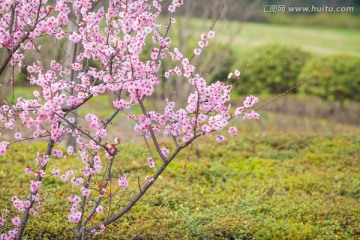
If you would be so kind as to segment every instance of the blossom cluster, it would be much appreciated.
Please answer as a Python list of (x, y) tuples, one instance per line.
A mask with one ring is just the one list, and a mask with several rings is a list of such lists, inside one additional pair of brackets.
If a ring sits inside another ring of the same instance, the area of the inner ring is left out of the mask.
[(75, 223), (79, 222), (81, 218), (82, 214), (79, 210), (78, 212), (78, 204), (80, 203), (81, 199), (79, 196), (75, 195), (68, 198), (69, 202), (72, 203), (71, 212), (71, 213), (68, 217), (69, 221)]
[[(54, 178), (58, 181), (69, 182), (78, 193), (67, 198), (71, 206), (68, 220), (73, 223), (79, 223), (88, 212), (89, 219), (96, 214), (100, 214), (105, 210), (100, 204), (111, 181), (112, 174), (111, 167), (121, 156), (120, 139), (109, 140), (109, 127), (117, 114), (126, 114), (130, 122), (135, 122), (133, 131), (158, 145), (156, 138), (160, 136), (169, 137), (174, 140), (179, 151), (179, 144), (187, 144), (201, 136), (212, 136), (216, 142), (226, 141), (225, 133), (235, 137), (238, 133), (237, 127), (229, 126), (230, 119), (240, 117), (247, 119), (258, 119), (259, 115), (252, 107), (259, 101), (255, 96), (247, 96), (242, 105), (234, 110), (229, 102), (232, 85), (219, 81), (209, 84), (205, 78), (196, 72), (196, 67), (192, 62), (193, 56), (186, 57), (171, 41), (168, 32), (170, 25), (176, 23), (173, 13), (184, 4), (184, 0), (173, 0), (167, 10), (172, 14), (168, 26), (162, 26), (156, 22), (164, 4), (161, 0), (110, 0), (108, 5), (89, 0), (63, 0), (49, 1), (7, 0), (0, 2), (0, 48), (6, 49), (7, 54), (0, 65), (0, 75), (9, 64), (17, 72), (26, 69), (29, 74), (28, 80), (36, 89), (29, 99), (22, 97), (4, 103), (0, 108), (0, 123), (3, 130), (11, 133), (12, 139), (7, 139), (0, 134), (0, 156), (6, 155), (7, 151), (15, 142), (45, 138), (49, 139), (48, 150), (43, 154), (37, 153), (34, 162), (26, 162), (25, 173), (36, 177), (30, 181), (30, 194), (28, 200), (20, 200), (15, 195), (12, 199), (13, 206), (20, 213), (36, 213), (32, 205), (40, 200), (40, 194), (45, 176)], [(165, 107), (159, 111), (148, 109), (143, 102), (153, 95), (164, 78), (180, 77), (192, 90), (183, 106), (170, 99), (165, 99)], [(71, 64), (64, 64), (64, 59), (47, 62), (39, 60), (25, 61), (27, 54), (40, 51), (42, 46), (36, 45), (37, 39), (45, 36), (56, 41), (61, 40), (75, 48)], [(76, 121), (74, 112), (89, 103), (91, 99), (106, 94), (112, 97), (110, 103), (114, 110), (113, 115), (106, 118), (96, 112), (92, 111), (81, 117), (80, 124)], [(50, 161), (64, 160), (71, 155), (79, 160), (81, 167), (72, 169), (51, 169), (47, 168)], [(215, 32), (211, 29), (206, 33), (202, 34), (192, 55), (200, 55), (203, 49), (208, 46), (209, 40), (215, 37)], [(11, 220), (12, 226), (7, 233), (0, 232), (0, 239), (13, 239), (21, 227), (22, 218), (16, 216)], [(171, 160), (178, 153), (169, 147), (157, 146), (157, 153), (163, 161)], [(116, 175), (119, 190), (126, 192), (132, 176), (122, 172)], [(69, 146), (66, 150), (58, 145), (66, 141), (66, 135), (75, 139), (77, 147)], [(162, 72), (161, 67), (164, 61), (175, 61), (175, 67)], [(156, 158), (151, 153), (151, 158), (146, 158), (149, 168), (156, 168)], [(129, 116), (127, 111), (140, 106), (141, 112)], [(147, 185), (153, 183), (157, 177), (147, 177)], [(236, 70), (228, 76), (240, 77), (240, 71)], [(73, 21), (77, 26), (70, 31), (66, 30)], [(0, 217), (0, 226), (7, 224), (5, 217)], [(145, 45), (152, 47), (150, 54), (145, 51)]]

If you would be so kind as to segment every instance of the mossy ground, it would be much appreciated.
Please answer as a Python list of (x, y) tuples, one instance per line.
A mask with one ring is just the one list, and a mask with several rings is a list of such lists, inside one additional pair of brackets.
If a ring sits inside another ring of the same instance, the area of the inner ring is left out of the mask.
[[(209, 141), (195, 143), (189, 155), (189, 149), (180, 154), (138, 204), (127, 214), (116, 223), (106, 228), (105, 232), (92, 238), (97, 239), (360, 239), (360, 182), (359, 178), (360, 166), (360, 137), (355, 135), (278, 135), (257, 138), (248, 136), (238, 137), (222, 144), (215, 144)], [(26, 239), (73, 239), (74, 225), (67, 221), (70, 206), (66, 199), (68, 193), (77, 190), (50, 178), (44, 184), (42, 195), (47, 198), (38, 216), (32, 217), (26, 230)], [(44, 144), (27, 144), (14, 147), (6, 158), (0, 158), (0, 209), (9, 208), (10, 197), (14, 195), (25, 196), (28, 191), (29, 176), (24, 174), (24, 166), (34, 158), (34, 152), (44, 150)], [(147, 154), (142, 145), (134, 144), (123, 144), (121, 159), (116, 166), (115, 172), (127, 172), (130, 186), (128, 191), (124, 192), (119, 206), (123, 205), (138, 189), (137, 176), (143, 177), (151, 174), (151, 170), (144, 168)], [(73, 159), (69, 158), (52, 164), (66, 170), (71, 165), (76, 163)], [(117, 210), (114, 203), (110, 210)]]

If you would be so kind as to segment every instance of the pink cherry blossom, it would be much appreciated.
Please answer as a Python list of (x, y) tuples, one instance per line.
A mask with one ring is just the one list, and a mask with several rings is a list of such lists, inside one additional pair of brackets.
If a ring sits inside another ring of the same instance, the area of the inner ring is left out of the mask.
[(230, 127), (228, 130), (229, 134), (232, 136), (236, 136), (238, 132), (237, 128), (235, 127)]
[(20, 225), (21, 221), (20, 217), (14, 217), (12, 220), (12, 224), (16, 226)]
[(207, 35), (208, 38), (210, 39), (215, 37), (215, 32), (214, 31), (210, 31)]
[(168, 156), (169, 152), (170, 152), (169, 149), (165, 148), (161, 148), (161, 151), (162, 153), (165, 157)]
[[(108, 191), (116, 175), (113, 166), (118, 163), (121, 170), (128, 145), (124, 144), (130, 134), (116, 128), (125, 125), (134, 129), (134, 134), (155, 145), (156, 152), (149, 151), (149, 156), (161, 156), (159, 169), (173, 160), (183, 147), (191, 144), (195, 139), (214, 135), (216, 142), (226, 141), (223, 135), (226, 131), (232, 136), (237, 136), (237, 127), (229, 127), (230, 120), (236, 121), (241, 114), (244, 119), (257, 119), (261, 116), (255, 111), (245, 111), (259, 101), (255, 96), (248, 96), (241, 106), (231, 107), (230, 97), (233, 86), (227, 82), (215, 81), (210, 82), (198, 67), (193, 55), (200, 55), (215, 36), (212, 26), (193, 43), (193, 54), (187, 57), (173, 39), (171, 25), (176, 23), (174, 12), (184, 4), (184, 0), (171, 0), (168, 5), (159, 0), (149, 1), (111, 1), (103, 7), (90, 0), (19, 1), (0, 1), (0, 48), (6, 53), (0, 64), (0, 74), (4, 74), (1, 69), (10, 69), (16, 73), (26, 69), (28, 73), (27, 81), (36, 89), (29, 98), (21, 96), (16, 99), (4, 101), (0, 107), (0, 122), (4, 129), (0, 134), (0, 156), (5, 156), (18, 141), (47, 141), (48, 145), (44, 152), (35, 154), (23, 166), (30, 182), (30, 195), (23, 200), (15, 196), (11, 199), (13, 208), (22, 214), (40, 214), (44, 212), (38, 210), (46, 199), (39, 190), (43, 185), (44, 191), (47, 184), (41, 184), (49, 178), (56, 182), (63, 181), (58, 185), (71, 184), (71, 195), (66, 196), (69, 202), (65, 209), (69, 212), (68, 221), (82, 225), (85, 218), (91, 219), (87, 226), (98, 223), (98, 228), (104, 228), (93, 215), (104, 211), (100, 203), (108, 197)], [(154, 105), (149, 102), (159, 90), (163, 91), (164, 78), (178, 82), (191, 91), (188, 95), (184, 93), (166, 92), (164, 102)], [(61, 54), (67, 56), (46, 60), (42, 57), (45, 53), (41, 46), (42, 38), (55, 45), (50, 51), (59, 52), (58, 46), (61, 38)], [(13, 239), (27, 223), (19, 225), (22, 217), (14, 217), (11, 222), (17, 227), (9, 230), (5, 238)], [(94, 103), (104, 98), (108, 99), (113, 113), (102, 112)], [(118, 187), (126, 190), (130, 186), (126, 175), (122, 174), (118, 179)], [(155, 168), (155, 158), (142, 162), (151, 168)], [(158, 178), (154, 175), (146, 178), (148, 186)], [(167, 10), (166, 25), (162, 25), (162, 13)], [(240, 77), (240, 71), (236, 70), (227, 77)], [(164, 144), (161, 138), (170, 139), (175, 145)], [(74, 161), (64, 165), (73, 167), (64, 169), (61, 161)], [(66, 146), (69, 137), (77, 146)], [(185, 95), (184, 101), (176, 101), (179, 95)], [(115, 131), (118, 137), (111, 139), (109, 135)], [(0, 225), (6, 220), (2, 215)]]
[(17, 132), (18, 133), (15, 133), (14, 137), (16, 138), (14, 139), (21, 140), (23, 138), (22, 135), (22, 133)]
[(82, 195), (85, 196), (89, 196), (91, 192), (91, 190), (89, 189), (83, 189), (82, 191)]
[(79, 42), (81, 39), (81, 35), (76, 33), (77, 32), (73, 32), (71, 35), (70, 33), (69, 40), (75, 43)]
[(53, 176), (58, 177), (60, 174), (60, 170), (52, 170), (52, 172)]
[(234, 113), (236, 117), (240, 115), (244, 112), (244, 107), (238, 107), (235, 111), (235, 113)]
[(78, 203), (82, 200), (81, 199), (79, 196), (75, 195), (68, 197), (69, 202), (74, 203)]
[(245, 101), (244, 102), (244, 107), (249, 108), (253, 106), (254, 104), (258, 102), (258, 98), (253, 96), (253, 95), (246, 97)]
[(148, 158), (148, 166), (151, 168), (155, 167), (155, 163), (153, 159), (152, 158)]
[(70, 222), (77, 223), (80, 221), (81, 215), (82, 215), (80, 211), (75, 211), (77, 212), (72, 212), (68, 217), (68, 219)]
[(96, 212), (99, 214), (101, 214), (103, 211), (104, 210), (102, 206), (98, 206), (96, 209)]
[(245, 119), (259, 119), (260, 117), (260, 115), (255, 111), (253, 110), (249, 113), (245, 113), (244, 117), (242, 118)]
[(74, 150), (73, 146), (68, 146), (68, 147), (67, 151), (68, 155), (72, 155), (74, 151)]
[(73, 204), (71, 207), (71, 212), (73, 212), (73, 213), (77, 211), (78, 209), (78, 205), (77, 204)]
[(194, 54), (196, 55), (200, 55), (201, 53), (201, 49), (200, 48), (196, 48), (195, 50), (194, 48)]
[(27, 174), (31, 174), (32, 172), (32, 170), (28, 165), (25, 169), (25, 173)]
[(217, 142), (222, 142), (226, 140), (226, 138), (224, 136), (220, 135), (216, 135), (215, 138)]
[(5, 155), (6, 155), (7, 151), (8, 142), (4, 141), (0, 143), (0, 156)]
[(124, 174), (119, 178), (118, 183), (120, 188), (125, 189), (129, 186), (128, 185), (127, 178), (125, 174)]
[(176, 9), (176, 6), (172, 5), (171, 4), (168, 8), (169, 12), (170, 12), (174, 13)]
[(32, 194), (33, 193), (34, 193), (41, 187), (42, 183), (41, 181), (32, 181), (30, 186)]

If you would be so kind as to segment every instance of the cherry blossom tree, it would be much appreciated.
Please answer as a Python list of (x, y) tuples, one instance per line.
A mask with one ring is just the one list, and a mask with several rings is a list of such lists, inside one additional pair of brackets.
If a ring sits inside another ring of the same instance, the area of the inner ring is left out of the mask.
[[(0, 239), (21, 239), (30, 217), (38, 212), (42, 202), (43, 182), (45, 178), (54, 178), (74, 186), (77, 190), (77, 194), (63, 197), (69, 201), (68, 221), (76, 225), (75, 239), (85, 239), (89, 235), (100, 231), (121, 217), (133, 207), (153, 184), (177, 155), (197, 138), (208, 136), (220, 143), (226, 139), (222, 133), (227, 131), (232, 137), (238, 133), (236, 127), (228, 127), (229, 121), (235, 118), (258, 119), (260, 115), (251, 108), (259, 100), (253, 96), (246, 97), (243, 105), (234, 110), (229, 103), (232, 86), (225, 82), (217, 82), (210, 84), (201, 76), (197, 72), (196, 66), (192, 65), (192, 60), (206, 48), (215, 34), (211, 25), (208, 32), (201, 35), (192, 56), (185, 57), (171, 42), (171, 25), (176, 23), (174, 16), (176, 10), (183, 5), (183, 0), (173, 0), (169, 7), (162, 11), (169, 11), (168, 24), (163, 27), (158, 19), (164, 5), (163, 0), (109, 0), (104, 4), (98, 0), (0, 0), (0, 47), (5, 53), (0, 65), (0, 79), (5, 82), (4, 71), (11, 71), (11, 81), (14, 81), (15, 74), (25, 68), (29, 73), (28, 82), (36, 87), (32, 98), (7, 99), (0, 105), (0, 155), (6, 155), (7, 151), (16, 143), (29, 140), (47, 141), (47, 151), (35, 155), (33, 160), (28, 160), (24, 170), (29, 176), (28, 197), (24, 199), (17, 196), (11, 197), (12, 206), (18, 213), (14, 216), (3, 214), (0, 218)], [(129, 179), (126, 173), (114, 174), (113, 166), (120, 163), (122, 152), (126, 151), (122, 146), (120, 138), (109, 139), (108, 131), (118, 115), (123, 115), (134, 124), (134, 131), (142, 135), (150, 154), (143, 161), (155, 170), (152, 176), (144, 176), (145, 180)], [(164, 99), (164, 111), (157, 112), (150, 108), (148, 102), (163, 78), (174, 78), (190, 85), (193, 90), (184, 106), (178, 106), (170, 99)], [(39, 60), (28, 62), (26, 54), (30, 52), (41, 52), (40, 42), (44, 38), (68, 42), (67, 55), (71, 62), (53, 60), (49, 61)], [(87, 113), (78, 124), (74, 118), (74, 113), (88, 104), (90, 100), (104, 94), (108, 94), (115, 97), (112, 103), (113, 113), (104, 120), (95, 113)], [(132, 181), (139, 186), (139, 191), (123, 208), (105, 215), (104, 203), (118, 193), (127, 189)], [(48, 168), (50, 162), (72, 155), (81, 162), (81, 167), (65, 170)], [(66, 135), (70, 134), (76, 140), (77, 148), (68, 145), (66, 153), (61, 150)], [(176, 62), (176, 67), (162, 73), (159, 68), (164, 61)], [(173, 143), (173, 147), (167, 148), (159, 144), (159, 138), (166, 138)], [(115, 179), (118, 189), (114, 194), (106, 192)], [(130, 110), (135, 107), (141, 107), (141, 114), (130, 114)], [(144, 48), (150, 46), (152, 50), (148, 56), (144, 56)], [(98, 67), (90, 67), (88, 61), (96, 62)], [(238, 77), (241, 73), (235, 70), (234, 77)], [(100, 215), (102, 220), (93, 220)]]

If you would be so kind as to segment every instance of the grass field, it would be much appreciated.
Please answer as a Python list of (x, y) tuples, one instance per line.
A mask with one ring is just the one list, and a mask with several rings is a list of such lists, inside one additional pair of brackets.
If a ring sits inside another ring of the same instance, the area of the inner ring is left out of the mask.
[[(360, 127), (356, 125), (342, 124), (329, 119), (270, 112), (260, 110), (261, 120), (251, 123), (240, 121), (231, 123), (239, 127), (240, 136), (222, 144), (215, 144), (211, 141), (197, 142), (189, 153), (189, 149), (181, 154), (170, 166), (140, 203), (120, 221), (106, 229), (105, 233), (93, 239), (360, 239), (360, 183), (359, 179), (360, 165)], [(232, 45), (238, 55), (246, 48), (267, 43), (279, 43), (298, 46), (307, 51), (322, 54), (348, 54), (360, 56), (360, 30), (322, 28), (250, 23), (224, 22), (219, 21), (216, 26), (216, 41)], [(45, 181), (42, 195), (46, 200), (38, 215), (31, 218), (25, 238), (30, 239), (72, 239), (75, 226), (66, 220), (71, 206), (66, 199), (69, 193), (76, 194), (78, 190), (50, 177)], [(37, 151), (43, 152), (46, 146), (42, 143), (27, 143), (13, 146), (6, 157), (0, 157), (0, 212), (5, 208), (10, 209), (9, 218), (15, 215), (13, 208), (9, 207), (11, 197), (16, 195), (23, 199), (28, 195), (30, 177), (24, 174), (25, 165), (32, 164)], [(130, 188), (115, 199), (120, 207), (138, 190), (137, 179), (154, 173), (145, 166), (148, 154), (143, 145), (137, 143), (132, 130), (133, 126), (122, 121), (127, 117), (123, 115), (112, 127), (116, 130), (109, 133), (110, 137), (119, 136), (128, 143), (121, 144), (121, 157), (115, 167), (115, 174), (128, 173)], [(211, 21), (195, 19), (186, 21), (179, 18), (172, 31), (178, 35), (178, 27), (191, 26), (190, 31), (183, 30), (183, 36), (197, 37), (211, 26)], [(93, 110), (102, 118), (110, 116), (113, 109), (109, 106), (110, 98), (102, 94), (78, 112), (81, 117)], [(51, 159), (49, 169), (55, 168), (68, 169), (72, 166), (80, 166), (72, 156), (65, 160)], [(15, 96), (31, 97), (33, 88), (25, 87), (15, 87)], [(108, 203), (105, 211), (117, 211), (117, 207)], [(301, 104), (314, 104), (306, 99)], [(135, 107), (134, 112), (139, 113), (139, 109)], [(242, 101), (237, 95), (236, 100)], [(100, 215), (97, 220), (105, 217)], [(288, 103), (285, 99), (282, 104)]]
[[(323, 101), (315, 97), (311, 97), (303, 95), (289, 95), (283, 97), (264, 108), (259, 110), (261, 117), (259, 121), (247, 121), (239, 120), (231, 122), (231, 125), (238, 127), (241, 132), (247, 134), (251, 134), (266, 135), (271, 136), (278, 133), (305, 134), (315, 133), (320, 134), (360, 134), (360, 128), (357, 117), (360, 112), (360, 103), (352, 102), (345, 105), (345, 109), (341, 109), (336, 103)], [(142, 136), (134, 134), (133, 128), (134, 126), (133, 122), (128, 120), (126, 114), (120, 114), (114, 121), (108, 134), (110, 140), (120, 135), (124, 141), (144, 142)], [(107, 95), (101, 95), (90, 100), (89, 104), (85, 104), (78, 112), (80, 122), (84, 120), (85, 115), (90, 112), (95, 112), (100, 118), (104, 120), (110, 116), (114, 110), (111, 106), (112, 99)], [(32, 97), (32, 93), (35, 88), (23, 87), (17, 87), (15, 90), (15, 98), (22, 95), (25, 99)], [(163, 111), (164, 101), (159, 100), (155, 101), (150, 100), (147, 104), (150, 109), (157, 111)], [(244, 96), (232, 95), (232, 107), (242, 105)], [(275, 96), (267, 96), (259, 96), (260, 101), (258, 106), (272, 100)], [(130, 114), (140, 114), (141, 110), (139, 106), (135, 106), (127, 112)]]
[[(210, 141), (195, 143), (187, 160), (188, 150), (184, 152), (175, 160), (142, 200), (122, 219), (108, 228), (104, 234), (93, 239), (285, 239), (358, 239), (360, 235), (360, 183), (359, 178), (360, 166), (359, 135), (280, 135), (256, 138), (251, 135), (238, 137), (223, 144), (214, 144)], [(70, 206), (66, 199), (69, 194), (76, 193), (76, 189), (63, 184), (59, 179), (48, 178), (41, 193), (46, 200), (38, 215), (31, 218), (25, 239), (71, 239), (75, 225), (68, 223), (67, 218)], [(24, 174), (23, 170), (29, 159), (33, 158), (36, 151), (42, 152), (45, 148), (44, 144), (27, 145), (12, 148), (7, 158), (0, 158), (1, 169), (0, 174), (0, 209), (7, 207), (13, 194), (22, 197), (27, 196), (29, 176)], [(142, 145), (125, 144), (121, 146), (121, 158), (117, 160), (115, 174), (120, 171), (128, 173), (129, 189), (121, 193), (122, 197), (114, 200), (112, 205), (107, 204), (105, 209), (116, 210), (114, 202), (118, 200), (118, 206), (122, 206), (137, 190), (137, 176), (143, 177), (152, 173), (151, 169), (144, 168), (147, 154)], [(67, 160), (51, 160), (49, 168), (58, 167), (65, 169), (76, 163), (70, 158)], [(96, 216), (100, 219), (105, 216)]]
[[(235, 121), (230, 123), (241, 128), (242, 132), (264, 134), (271, 134), (280, 132), (285, 133), (322, 133), (339, 134), (356, 133), (360, 134), (360, 129), (358, 117), (360, 113), (360, 104), (356, 102), (347, 102), (342, 110), (338, 102), (327, 102), (315, 97), (303, 95), (289, 95), (279, 99), (266, 107), (258, 110), (261, 115), (260, 121)], [(100, 118), (105, 119), (109, 117), (113, 113), (112, 100), (109, 96), (104, 94), (90, 100), (89, 104), (85, 104), (78, 112), (80, 117), (84, 117), (89, 112), (94, 111)], [(118, 131), (134, 140), (133, 129), (133, 125), (131, 121), (127, 121), (127, 116), (121, 113), (119, 117), (124, 121), (115, 121), (113, 125), (115, 132), (110, 132), (110, 135), (115, 137)], [(33, 97), (33, 92), (37, 88), (20, 86), (15, 88), (15, 99), (20, 96), (28, 99)], [(146, 103), (150, 109), (157, 111), (163, 111), (164, 101), (158, 100), (155, 102), (151, 100)], [(232, 100), (232, 106), (241, 106), (245, 96), (239, 96), (234, 93), (231, 98)], [(259, 97), (260, 101), (258, 105), (259, 106), (275, 98), (277, 96), (261, 95)], [(140, 114), (141, 110), (139, 106), (134, 106), (129, 113)], [(142, 137), (138, 138), (142, 141)]]
[[(281, 43), (287, 45), (296, 46), (300, 47), (304, 50), (315, 53), (324, 54), (347, 54), (360, 56), (360, 46), (359, 42), (360, 36), (360, 29), (346, 29), (319, 27), (290, 26), (282, 25), (245, 22), (247, 23), (219, 21), (215, 24), (216, 37), (216, 41), (225, 43), (229, 43), (235, 47), (241, 54), (241, 50), (253, 46), (269, 43)], [(207, 31), (212, 24), (212, 21), (199, 19), (178, 19), (177, 23), (173, 27), (174, 33), (177, 33), (179, 28), (182, 28), (182, 34), (186, 35), (195, 36)], [(187, 28), (184, 26), (191, 26), (191, 28)]]

